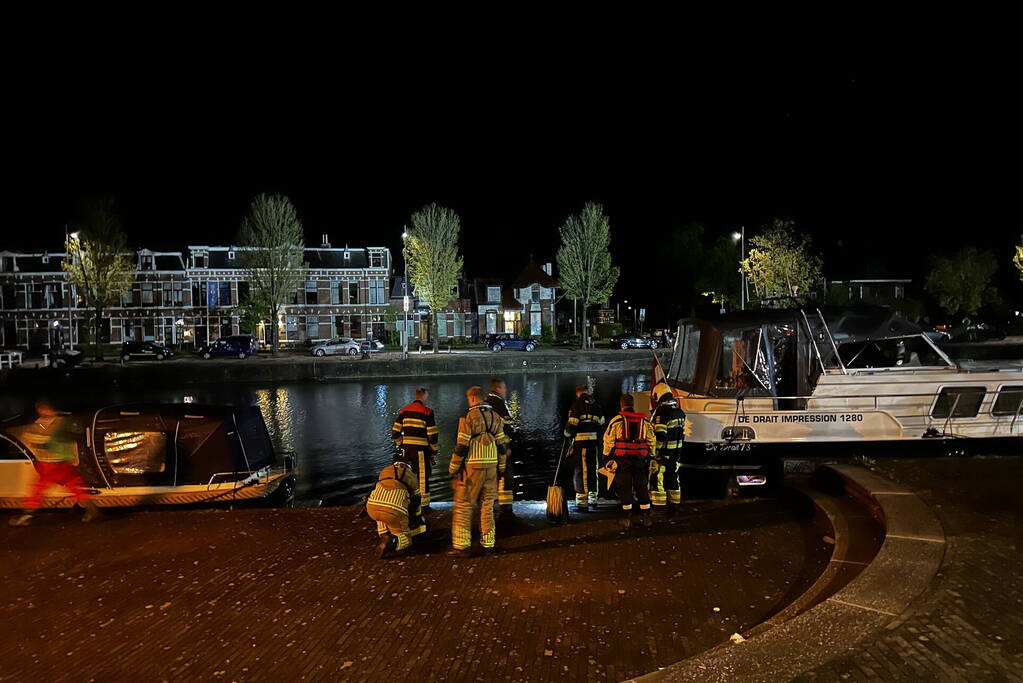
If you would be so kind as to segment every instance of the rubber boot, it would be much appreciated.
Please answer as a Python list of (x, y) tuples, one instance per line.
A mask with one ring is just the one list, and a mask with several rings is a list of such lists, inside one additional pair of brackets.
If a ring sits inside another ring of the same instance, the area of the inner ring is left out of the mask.
[(653, 525), (653, 521), (652, 517), (651, 510), (644, 510), (641, 515), (642, 519), (642, 525), (646, 528), (651, 528)]
[(30, 525), (32, 518), (32, 512), (25, 512), (10, 519), (8, 524), (11, 526), (26, 526)]
[(632, 525), (631, 514), (626, 514), (626, 516), (619, 520), (619, 525), (624, 529), (630, 529)]

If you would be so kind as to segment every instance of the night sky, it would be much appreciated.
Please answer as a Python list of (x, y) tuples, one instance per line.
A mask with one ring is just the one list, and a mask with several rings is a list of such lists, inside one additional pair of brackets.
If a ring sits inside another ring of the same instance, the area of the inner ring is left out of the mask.
[[(432, 200), (450, 206), (462, 216), (467, 275), (513, 277), (532, 254), (540, 262), (555, 260), (558, 225), (588, 199), (603, 202), (611, 219), (621, 295), (656, 309), (673, 296), (648, 267), (660, 240), (690, 221), (703, 222), (710, 233), (727, 234), (744, 223), (749, 236), (773, 216), (788, 217), (813, 236), (830, 278), (885, 273), (922, 279), (928, 253), (952, 251), (963, 243), (996, 250), (1004, 265), (1023, 231), (1019, 208), (1020, 117), (1018, 78), (1004, 61), (982, 56), (866, 55), (863, 49), (833, 57), (794, 49), (788, 57), (723, 62), (710, 55), (695, 61), (667, 47), (629, 56), (610, 49), (595, 57), (564, 55), (552, 62), (489, 54), (471, 69), (472, 54), (450, 53), (393, 67), (347, 63), (327, 80), (307, 62), (239, 64), (161, 61), (143, 80), (124, 71), (70, 70), (43, 84), (24, 79), (20, 124), (9, 137), (6, 159), (14, 177), (4, 186), (3, 247), (59, 250), (65, 224), (82, 194), (113, 194), (133, 245), (177, 250), (188, 244), (231, 243), (251, 196), (260, 191), (283, 192), (296, 203), (310, 246), (328, 232), (333, 244), (400, 246), (400, 233), (411, 212)], [(1004, 299), (1023, 300), (1018, 278), (1007, 264), (998, 278)]]

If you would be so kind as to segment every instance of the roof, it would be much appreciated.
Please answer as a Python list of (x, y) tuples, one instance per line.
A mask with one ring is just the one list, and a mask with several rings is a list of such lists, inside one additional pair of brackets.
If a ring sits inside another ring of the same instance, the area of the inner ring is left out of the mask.
[(162, 271), (175, 271), (184, 270), (184, 263), (180, 253), (164, 253), (154, 255), (154, 260), (155, 270)]
[(708, 318), (703, 321), (723, 332), (755, 327), (760, 324), (786, 323), (800, 326), (804, 312), (811, 325), (816, 325), (822, 314), (834, 338), (847, 337), (851, 339), (866, 338), (881, 338), (898, 335), (912, 335), (920, 332), (919, 326), (902, 318), (891, 308), (880, 306), (859, 305), (855, 306), (832, 306), (808, 307), (802, 310), (796, 308), (782, 309), (758, 309), (732, 312), (716, 318)]
[[(308, 264), (310, 269), (361, 269), (369, 267), (369, 248), (324, 248), (305, 248), (303, 252), (303, 260)], [(245, 251), (247, 247), (214, 247), (189, 245), (189, 251), (200, 250), (206, 250), (208, 254), (207, 268), (212, 269), (227, 269), (244, 267), (242, 261), (228, 256), (232, 252)], [(349, 257), (345, 258), (346, 252)]]
[(522, 288), (537, 283), (545, 287), (553, 288), (558, 286), (555, 278), (548, 274), (537, 264), (531, 260), (520, 273), (513, 283), (513, 287), (518, 288)]

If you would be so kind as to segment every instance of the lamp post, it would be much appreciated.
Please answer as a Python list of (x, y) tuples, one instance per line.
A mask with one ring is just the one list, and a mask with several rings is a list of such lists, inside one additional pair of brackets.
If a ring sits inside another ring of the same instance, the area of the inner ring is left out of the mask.
[(402, 277), (403, 285), (403, 327), (402, 336), (403, 360), (408, 360), (408, 328), (409, 324), (408, 317), (410, 305), (408, 294), (407, 269), (407, 263), (405, 260), (404, 246), (408, 236), (407, 229), (401, 235), (403, 242), (403, 273)]
[[(732, 233), (733, 240), (739, 242), (741, 251), (740, 264), (745, 260), (745, 233), (744, 226), (741, 226), (741, 230)], [(746, 300), (746, 276), (745, 272), (741, 267), (741, 283), (740, 292), (741, 310), (745, 310)]]
[[(73, 319), (72, 296), (72, 284), (70, 278), (70, 273), (65, 274), (67, 300), (69, 321), (68, 332), (68, 340), (69, 350), (73, 350), (73, 342), (74, 330)], [(65, 258), (70, 261), (71, 257), (70, 239), (73, 238), (77, 240), (79, 235), (79, 231), (71, 232), (67, 231), (69, 226), (65, 225)]]

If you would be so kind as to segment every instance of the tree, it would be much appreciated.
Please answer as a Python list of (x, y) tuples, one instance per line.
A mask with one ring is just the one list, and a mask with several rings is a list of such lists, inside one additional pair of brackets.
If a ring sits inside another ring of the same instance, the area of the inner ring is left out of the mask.
[(567, 297), (579, 300), (582, 305), (582, 348), (588, 347), (588, 332), (587, 307), (597, 303), (607, 303), (619, 278), (619, 268), (612, 265), (610, 250), (610, 231), (609, 222), (601, 204), (585, 203), (581, 214), (569, 216), (560, 229), (561, 245), (557, 253), (559, 282)]
[(991, 282), (998, 268), (997, 259), (992, 251), (979, 251), (974, 247), (964, 247), (951, 257), (931, 256), (931, 270), (925, 281), (925, 289), (937, 298), (939, 305), (951, 314), (975, 315), (982, 306), (997, 303), (999, 299), (997, 291)]
[(1020, 277), (1023, 281), (1023, 246), (1016, 246), (1016, 254), (1013, 260), (1014, 264), (1020, 272)]
[(135, 259), (127, 252), (126, 239), (111, 199), (107, 198), (93, 202), (85, 211), (82, 218), (73, 225), (78, 237), (69, 237), (66, 244), (67, 257), (62, 263), (62, 268), (67, 273), (69, 281), (76, 286), (78, 294), (93, 311), (93, 336), (96, 360), (103, 360), (103, 348), (101, 336), (101, 325), (104, 310), (120, 301), (123, 295), (131, 290), (135, 274)]
[(240, 330), (256, 336), (259, 323), (273, 320), (267, 318), (270, 306), (264, 293), (260, 291), (251, 291), (247, 298), (239, 303), (238, 310)]
[(775, 219), (763, 228), (762, 234), (752, 237), (747, 258), (742, 263), (742, 268), (745, 272), (749, 282), (753, 284), (757, 296), (763, 299), (793, 299), (802, 305), (807, 295), (821, 280), (822, 258), (811, 251), (811, 241), (808, 235), (795, 232), (795, 223), (790, 220)]
[(407, 275), (416, 296), (430, 311), (430, 327), (434, 354), (439, 352), (436, 311), (442, 308), (452, 299), (464, 262), (458, 251), (460, 220), (457, 214), (450, 209), (432, 203), (413, 214), (404, 247)]
[(240, 251), (240, 259), (253, 296), (265, 306), (265, 317), (272, 321), (269, 326), (273, 355), (279, 354), (279, 326), (277, 322), (280, 310), (290, 299), (305, 277), (307, 265), (303, 260), (304, 241), (301, 223), (292, 202), (285, 196), (261, 194), (253, 199), (249, 212), (242, 222), (239, 241), (248, 248)]

